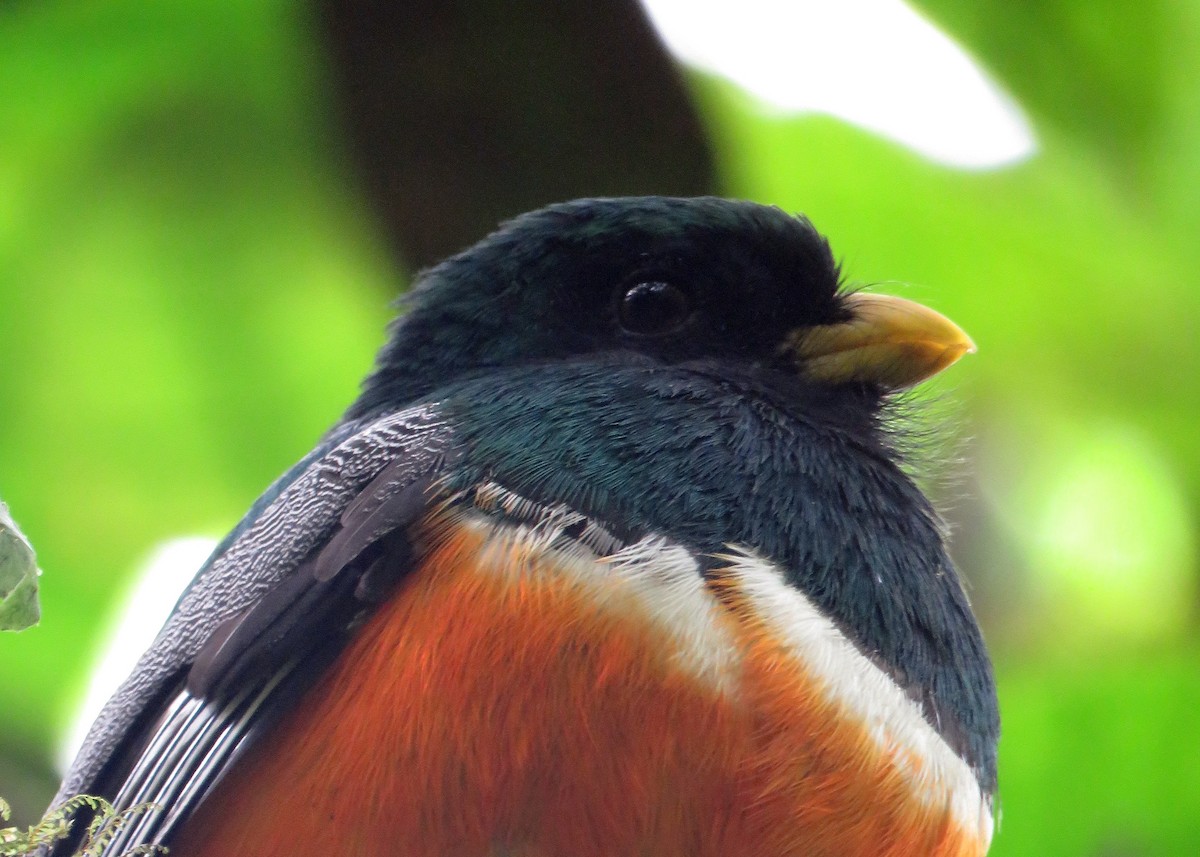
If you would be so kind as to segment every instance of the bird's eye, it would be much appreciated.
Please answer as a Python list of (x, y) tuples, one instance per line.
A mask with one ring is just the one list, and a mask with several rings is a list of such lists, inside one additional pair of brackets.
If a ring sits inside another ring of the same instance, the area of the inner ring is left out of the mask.
[(642, 335), (655, 335), (673, 332), (681, 327), (687, 319), (691, 309), (688, 297), (682, 289), (670, 283), (659, 281), (650, 281), (636, 284), (624, 292), (619, 301), (618, 312), (621, 325), (627, 331)]

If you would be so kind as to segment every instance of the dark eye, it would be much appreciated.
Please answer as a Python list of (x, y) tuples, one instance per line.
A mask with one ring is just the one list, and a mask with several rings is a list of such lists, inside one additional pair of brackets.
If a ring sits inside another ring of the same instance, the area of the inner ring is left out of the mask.
[(621, 326), (630, 332), (643, 335), (656, 335), (675, 331), (686, 321), (691, 309), (688, 297), (682, 289), (668, 282), (653, 281), (639, 283), (625, 291), (620, 300), (618, 310)]

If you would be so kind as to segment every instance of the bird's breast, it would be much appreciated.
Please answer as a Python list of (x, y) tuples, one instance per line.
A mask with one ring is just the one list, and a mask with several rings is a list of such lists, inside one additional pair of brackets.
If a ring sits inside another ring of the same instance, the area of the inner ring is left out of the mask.
[(990, 805), (969, 769), (924, 720), (919, 709), (769, 564), (747, 552), (733, 552), (706, 574), (686, 548), (654, 536), (623, 544), (567, 510), (551, 510), (532, 523), (497, 517), (498, 493), (488, 503), (444, 508), (424, 523), (420, 565), (361, 629), (324, 677), (270, 735), (245, 755), (187, 826), (171, 852), (178, 856), (356, 855), (578, 857), (744, 855), (983, 855), (991, 835)]

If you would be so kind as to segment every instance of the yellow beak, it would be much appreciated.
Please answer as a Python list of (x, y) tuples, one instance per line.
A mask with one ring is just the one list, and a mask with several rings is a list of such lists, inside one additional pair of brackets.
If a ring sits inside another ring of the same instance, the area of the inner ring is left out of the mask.
[(975, 345), (962, 329), (940, 314), (918, 303), (892, 296), (858, 293), (845, 299), (852, 316), (846, 322), (809, 328), (798, 332), (784, 347), (797, 360), (802, 372), (811, 379), (831, 383), (861, 382), (878, 384), (889, 389), (905, 388), (932, 376), (956, 362), (964, 354), (976, 351)]

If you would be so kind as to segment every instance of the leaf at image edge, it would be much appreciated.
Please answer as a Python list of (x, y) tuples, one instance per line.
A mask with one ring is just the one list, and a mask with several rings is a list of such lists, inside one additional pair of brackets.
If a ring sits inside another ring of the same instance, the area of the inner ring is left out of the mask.
[(40, 573), (37, 567), (34, 552), (28, 540), (13, 521), (5, 504), (0, 501), (0, 630), (18, 631), (33, 626), (40, 620), (40, 610), (37, 593), (37, 578)]

